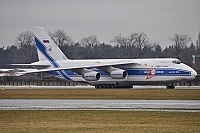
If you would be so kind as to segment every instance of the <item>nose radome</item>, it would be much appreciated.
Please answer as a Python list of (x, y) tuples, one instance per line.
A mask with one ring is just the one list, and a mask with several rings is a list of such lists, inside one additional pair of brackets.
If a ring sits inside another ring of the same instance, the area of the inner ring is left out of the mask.
[(197, 76), (197, 72), (193, 69), (192, 68), (191, 75), (191, 76), (193, 79)]

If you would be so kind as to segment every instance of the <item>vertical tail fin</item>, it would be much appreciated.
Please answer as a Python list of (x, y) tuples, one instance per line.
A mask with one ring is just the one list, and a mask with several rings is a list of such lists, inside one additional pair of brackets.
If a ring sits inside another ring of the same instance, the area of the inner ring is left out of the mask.
[(36, 27), (36, 30), (34, 34), (35, 35), (35, 39), (37, 50), (39, 61), (43, 60), (47, 60), (51, 62), (53, 59), (54, 61), (61, 60), (67, 60), (67, 58), (55, 43), (51, 38), (45, 31), (44, 29), (40, 27)]

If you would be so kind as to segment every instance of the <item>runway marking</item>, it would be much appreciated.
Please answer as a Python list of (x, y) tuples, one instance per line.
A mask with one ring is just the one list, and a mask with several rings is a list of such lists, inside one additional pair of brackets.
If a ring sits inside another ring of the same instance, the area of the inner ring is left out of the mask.
[(159, 111), (178, 112), (200, 112), (200, 100), (64, 100), (42, 99), (3, 99), (1, 100), (0, 101), (0, 110), (109, 110), (136, 111)]

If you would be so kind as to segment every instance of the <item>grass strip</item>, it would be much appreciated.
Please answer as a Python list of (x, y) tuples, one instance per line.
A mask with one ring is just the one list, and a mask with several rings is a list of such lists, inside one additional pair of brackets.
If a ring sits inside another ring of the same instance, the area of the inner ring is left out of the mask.
[(186, 89), (180, 90), (182, 89), (176, 90), (158, 89), (138, 90), (118, 89), (83, 89), (78, 90), (68, 89), (67, 90), (61, 89), (54, 89), (49, 90), (45, 89), (37, 90), (32, 89), (30, 90), (26, 90), (22, 89), (24, 90), (0, 90), (0, 99), (123, 99), (138, 100), (142, 99), (149, 100), (200, 100), (200, 90), (192, 90)]
[(80, 111), (82, 110), (76, 111), (16, 111), (4, 111), (0, 110), (0, 132), (8, 132), (23, 133), (28, 132), (32, 133), (39, 132), (66, 132), (87, 133), (100, 132), (104, 133), (108, 132), (110, 133), (125, 132), (133, 132), (137, 133), (150, 132), (177, 132), (186, 133), (191, 132), (195, 133), (200, 132), (200, 113), (196, 112), (192, 113), (178, 112), (154, 112), (132, 111)]

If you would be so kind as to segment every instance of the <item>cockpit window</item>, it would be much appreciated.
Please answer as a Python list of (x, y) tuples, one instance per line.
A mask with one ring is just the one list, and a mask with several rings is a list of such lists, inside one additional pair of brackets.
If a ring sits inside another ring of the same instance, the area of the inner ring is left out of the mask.
[(179, 64), (182, 62), (179, 60), (173, 60), (172, 63)]

